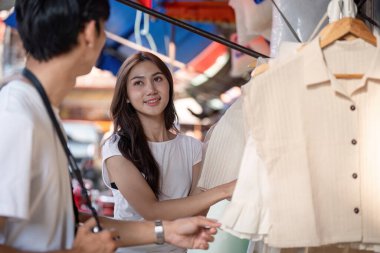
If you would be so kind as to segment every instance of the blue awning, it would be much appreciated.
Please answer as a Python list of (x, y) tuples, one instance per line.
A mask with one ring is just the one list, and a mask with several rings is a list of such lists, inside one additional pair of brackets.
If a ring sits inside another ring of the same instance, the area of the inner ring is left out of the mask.
[(16, 16), (14, 12), (10, 14), (4, 21), (5, 24), (13, 28), (16, 28)]
[[(172, 31), (174, 31), (174, 41), (176, 48), (175, 56), (177, 60), (186, 64), (192, 60), (208, 46), (212, 41), (184, 29), (177, 27), (172, 27), (172, 25), (164, 21), (152, 17), (148, 19), (149, 31), (148, 31), (151, 36), (151, 43), (154, 42), (157, 52), (165, 55), (169, 55), (168, 49)], [(134, 9), (114, 0), (110, 0), (111, 10), (111, 14), (109, 19), (106, 24), (106, 30), (110, 32), (133, 42), (137, 41), (135, 30), (136, 15), (137, 11)], [(110, 39), (107, 39), (105, 47), (98, 60), (97, 67), (110, 71), (116, 74), (124, 59), (136, 51)], [(211, 33), (216, 33), (217, 29), (216, 25), (211, 23), (206, 23), (188, 22), (192, 25)], [(13, 28), (17, 27), (14, 11), (5, 21), (7, 25)], [(148, 37), (141, 34), (141, 45), (147, 48), (152, 49), (148, 40)], [(160, 1), (152, 1), (155, 9), (162, 12), (166, 11), (159, 5)], [(142, 19), (139, 26), (141, 31), (144, 27), (144, 23)]]
[[(158, 52), (165, 55), (169, 54), (168, 49), (172, 31), (174, 30), (174, 42), (176, 45), (176, 60), (185, 63), (189, 62), (206, 48), (212, 41), (184, 29), (178, 27), (174, 27), (165, 21), (150, 17), (148, 22), (150, 38), (141, 34), (141, 45), (147, 48), (151, 49), (152, 40), (149, 44), (149, 39), (153, 40)], [(138, 19), (136, 10), (115, 0), (111, 0), (111, 15), (106, 25), (106, 30), (112, 33), (134, 42), (138, 41), (136, 37), (135, 28), (136, 16)], [(108, 39), (106, 43), (105, 49), (99, 59), (97, 66), (103, 69), (109, 70), (114, 73), (116, 73), (122, 62), (127, 56), (135, 52), (135, 50)], [(206, 23), (188, 22), (192, 25), (211, 33), (216, 33), (217, 29), (216, 25), (211, 23)], [(160, 7), (158, 1), (153, 1), (153, 8), (161, 12), (166, 11)], [(144, 27), (144, 23), (142, 19), (140, 23), (140, 32)]]

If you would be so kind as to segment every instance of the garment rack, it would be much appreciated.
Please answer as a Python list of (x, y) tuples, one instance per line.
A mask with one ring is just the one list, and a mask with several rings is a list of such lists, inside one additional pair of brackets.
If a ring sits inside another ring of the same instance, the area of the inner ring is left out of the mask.
[(211, 33), (195, 27), (179, 20), (166, 15), (137, 3), (130, 0), (116, 0), (119, 2), (126, 5), (158, 18), (180, 27), (187, 30), (214, 41), (233, 49), (256, 58), (262, 57), (263, 58), (267, 58), (270, 57), (260, 53), (245, 47), (221, 37)]

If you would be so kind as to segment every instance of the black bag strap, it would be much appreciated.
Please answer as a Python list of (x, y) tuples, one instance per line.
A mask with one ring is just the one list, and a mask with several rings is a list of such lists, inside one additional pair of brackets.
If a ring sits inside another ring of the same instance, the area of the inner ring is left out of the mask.
[[(77, 165), (73, 156), (69, 149), (65, 138), (61, 128), (55, 115), (48, 97), (42, 85), (35, 75), (31, 71), (26, 68), (24, 68), (22, 72), (23, 76), (27, 78), (37, 90), (43, 102), (49, 116), (58, 136), (65, 153), (68, 160), (69, 165), (71, 174), (73, 174), (78, 181), (81, 188), (81, 192), (82, 196), (85, 200), (86, 206), (90, 211), (96, 222), (96, 227), (92, 230), (96, 232), (101, 230), (98, 214), (92, 205), (83, 181), (83, 179), (80, 170)], [(74, 197), (73, 200), (74, 210), (76, 223), (78, 226), (79, 220), (79, 213), (77, 208), (74, 202)]]

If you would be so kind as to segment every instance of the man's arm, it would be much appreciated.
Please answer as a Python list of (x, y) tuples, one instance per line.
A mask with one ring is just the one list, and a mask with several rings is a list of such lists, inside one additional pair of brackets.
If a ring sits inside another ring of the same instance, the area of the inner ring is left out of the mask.
[[(110, 253), (115, 251), (116, 247), (149, 244), (155, 243), (157, 240), (154, 230), (154, 222), (148, 221), (124, 221), (116, 220), (104, 217), (101, 217), (101, 222), (105, 229), (98, 233), (92, 233), (91, 230), (96, 224), (94, 219), (90, 219), (81, 226), (78, 229), (72, 250), (63, 250), (51, 251), (48, 253)], [(213, 235), (216, 234), (216, 228), (221, 225), (213, 220), (208, 219), (203, 216), (194, 217), (179, 219), (172, 221), (163, 221), (164, 235), (164, 239), (167, 243), (184, 248), (207, 249), (209, 242), (213, 242)], [(5, 253), (32, 253), (32, 251), (21, 251), (5, 245), (0, 245), (0, 252)], [(4, 233), (6, 218), (0, 216), (0, 233)], [(81, 219), (86, 219), (87, 215), (81, 215)]]
[[(90, 219), (80, 227), (78, 229), (74, 242), (73, 248), (69, 250), (61, 250), (45, 252), (46, 253), (109, 253), (113, 253), (116, 249), (116, 243), (114, 239), (116, 237), (118, 237), (118, 232), (114, 231), (105, 230), (100, 233), (92, 233), (91, 229), (96, 224), (94, 219)], [(18, 250), (9, 246), (4, 245), (0, 244), (0, 253), (38, 253), (31, 251), (24, 251)], [(7, 218), (0, 216), (0, 234), (4, 234)]]

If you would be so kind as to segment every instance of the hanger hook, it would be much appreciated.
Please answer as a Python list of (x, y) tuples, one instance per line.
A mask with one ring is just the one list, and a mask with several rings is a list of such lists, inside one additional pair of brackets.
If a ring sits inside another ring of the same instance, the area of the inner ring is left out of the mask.
[(329, 19), (329, 23), (335, 22), (336, 21), (344, 17), (348, 17), (355, 18), (357, 13), (357, 7), (353, 0), (331, 0), (328, 6), (328, 10), (327, 11)]
[(339, 17), (340, 19), (343, 18), (344, 12), (343, 7), (344, 9), (344, 1), (342, 0), (340, 0), (338, 4), (339, 12)]

